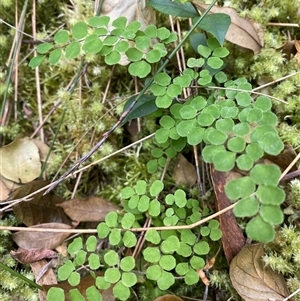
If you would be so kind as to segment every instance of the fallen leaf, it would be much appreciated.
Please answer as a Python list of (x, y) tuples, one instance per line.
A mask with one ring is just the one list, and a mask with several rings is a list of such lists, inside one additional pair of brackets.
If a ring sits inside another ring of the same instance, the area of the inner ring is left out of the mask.
[[(40, 140), (34, 139), (30, 140), (36, 145), (39, 151), (40, 159), (41, 162), (45, 162), (46, 159), (48, 155), (50, 149), (49, 146)], [(48, 162), (51, 161), (52, 157), (51, 154), (48, 159)]]
[[(53, 194), (43, 195), (44, 191), (42, 191), (34, 195), (32, 200), (20, 202), (13, 206), (13, 210), (16, 216), (27, 226), (31, 226), (42, 223), (58, 223), (71, 224), (71, 222), (67, 215), (64, 213), (63, 209), (56, 206), (56, 205), (65, 201), (62, 198)], [(17, 199), (22, 198), (33, 192), (38, 190), (47, 185), (50, 181), (36, 180), (22, 186), (14, 191), (10, 198), (11, 199)]]
[[(48, 268), (43, 274), (43, 276), (39, 278), (41, 279), (35, 281), (40, 285), (52, 285), (57, 284), (57, 280), (54, 272), (52, 268)], [(46, 260), (39, 260), (41, 261), (37, 261), (30, 264), (32, 271), (35, 277), (35, 279), (39, 279), (38, 278), (41, 273), (41, 272), (48, 264)], [(46, 295), (44, 291), (40, 290), (39, 291), (39, 300), (42, 301), (47, 301)]]
[[(260, 24), (256, 23), (253, 21), (239, 16), (235, 9), (228, 7), (223, 7), (213, 6), (209, 13), (223, 13), (229, 15), (231, 19), (231, 23), (225, 37), (226, 40), (241, 47), (252, 50), (255, 54), (259, 53), (263, 45), (263, 30)], [(209, 5), (203, 3), (197, 0), (191, 1), (202, 13), (207, 9)]]
[[(224, 252), (228, 262), (231, 262), (232, 258), (240, 251), (245, 244), (245, 238), (240, 228), (237, 223), (234, 215), (232, 210), (230, 210), (219, 216), (220, 228), (222, 232), (222, 239), (221, 237)], [(233, 179), (242, 176), (238, 173), (232, 172), (227, 172), (227, 173), (216, 171), (211, 164), (210, 168), (210, 172), (213, 184), (216, 202), (216, 206), (217, 212), (227, 207), (233, 203), (228, 199), (225, 193), (224, 188), (227, 182)]]
[(264, 249), (263, 244), (255, 244), (246, 246), (234, 257), (230, 265), (230, 277), (234, 287), (242, 298), (246, 301), (280, 301), (289, 295), (286, 283), (282, 275), (278, 274), (269, 267), (265, 267), (261, 258), (264, 254)]
[(71, 229), (72, 227), (66, 224), (60, 223), (44, 223), (46, 224), (41, 224), (30, 227), (33, 228), (49, 228), (50, 230), (49, 232), (41, 231), (43, 232), (27, 231), (20, 231), (12, 234), (12, 238), (18, 246), (22, 248), (27, 250), (32, 249), (53, 249), (60, 245), (70, 234), (69, 233), (51, 232), (50, 233), (51, 229)]
[(41, 169), (41, 163), (40, 159), (39, 150), (37, 146), (30, 139), (26, 137), (27, 138), (17, 138), (11, 143), (1, 148), (0, 149), (1, 175), (7, 179), (17, 183), (27, 183), (35, 179), (40, 175)]
[(295, 58), (299, 63), (300, 61), (300, 41), (299, 41), (295, 39), (294, 41), (296, 50), (298, 52), (295, 54)]
[(12, 181), (6, 179), (0, 175), (0, 202), (8, 199), (12, 192), (19, 187), (21, 186)]
[(154, 301), (183, 301), (182, 299), (174, 295), (168, 294), (161, 296), (155, 299)]
[(173, 171), (173, 177), (177, 185), (185, 184), (191, 187), (196, 183), (197, 177), (195, 166), (186, 159), (182, 154), (178, 154), (177, 159), (177, 161), (175, 167)]
[(62, 208), (67, 215), (74, 221), (80, 222), (85, 221), (85, 222), (92, 221), (101, 222), (99, 221), (104, 221), (105, 217), (109, 212), (121, 210), (120, 207), (104, 199), (92, 196), (85, 199), (81, 198), (75, 198), (71, 200), (57, 205)]
[(31, 263), (37, 261), (47, 258), (55, 258), (58, 256), (57, 253), (51, 250), (47, 249), (31, 249), (27, 250), (20, 248), (16, 251), (10, 251), (10, 255), (14, 258), (19, 262), (23, 264)]

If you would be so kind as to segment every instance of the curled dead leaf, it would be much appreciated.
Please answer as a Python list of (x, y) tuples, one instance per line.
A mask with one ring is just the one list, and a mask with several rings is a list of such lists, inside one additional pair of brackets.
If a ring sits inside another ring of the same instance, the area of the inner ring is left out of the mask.
[(47, 249), (31, 249), (27, 250), (20, 248), (16, 251), (10, 251), (10, 255), (14, 258), (19, 262), (25, 264), (34, 262), (46, 258), (55, 258), (58, 256), (57, 253), (51, 250)]
[(197, 177), (195, 166), (189, 162), (188, 161), (182, 154), (178, 154), (177, 159), (177, 161), (173, 171), (173, 176), (176, 184), (179, 185), (183, 184), (187, 185), (191, 187), (196, 183)]
[(12, 234), (12, 238), (18, 246), (22, 248), (27, 250), (34, 249), (53, 249), (60, 245), (70, 234), (68, 233), (51, 232), (51, 229), (71, 229), (72, 227), (66, 224), (60, 223), (47, 223), (43, 224), (32, 226), (32, 228), (49, 228), (49, 232), (35, 232), (25, 231), (27, 232), (20, 231)]
[(265, 267), (262, 258), (264, 251), (263, 244), (255, 244), (246, 246), (235, 256), (230, 265), (230, 277), (234, 287), (242, 298), (246, 301), (280, 301), (289, 295), (286, 283), (282, 275), (278, 274), (269, 267)]
[(75, 198), (69, 201), (61, 203), (56, 205), (61, 207), (68, 216), (74, 221), (80, 222), (84, 221), (86, 222), (90, 221), (90, 222), (94, 221), (97, 222), (104, 221), (105, 217), (109, 212), (114, 211), (121, 210), (120, 207), (104, 199), (92, 196), (85, 199), (81, 198)]
[(11, 143), (1, 148), (0, 149), (1, 175), (7, 179), (17, 183), (27, 183), (35, 179), (40, 175), (41, 169), (41, 163), (39, 151), (38, 147), (29, 138), (25, 137), (26, 138), (17, 138)]
[[(239, 16), (235, 9), (228, 7), (223, 7), (213, 6), (209, 13), (223, 13), (229, 15), (231, 19), (231, 23), (225, 37), (226, 40), (241, 47), (252, 50), (255, 54), (259, 53), (263, 45), (263, 30), (260, 24), (256, 23), (249, 19), (243, 18)], [(192, 1), (197, 8), (202, 12), (203, 12), (207, 9), (209, 5), (203, 3), (197, 0)]]

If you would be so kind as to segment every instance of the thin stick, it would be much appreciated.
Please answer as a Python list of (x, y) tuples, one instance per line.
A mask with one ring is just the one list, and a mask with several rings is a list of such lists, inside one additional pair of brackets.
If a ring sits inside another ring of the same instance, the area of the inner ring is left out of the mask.
[(268, 22), (267, 25), (272, 26), (292, 27), (299, 27), (299, 24), (295, 23), (282, 23)]
[(285, 76), (273, 81), (257, 87), (253, 89), (252, 88), (252, 92), (262, 89), (269, 86), (273, 84), (284, 80), (291, 77), (296, 75), (299, 74), (300, 74), (300, 72), (296, 72)]
[[(42, 104), (41, 95), (40, 79), (39, 72), (39, 67), (35, 68), (35, 74), (36, 88), (36, 92), (38, 109), (39, 123), (40, 125), (43, 124)], [(34, 0), (32, 2), (32, 32), (34, 40), (36, 40), (36, 1)], [(42, 142), (44, 142), (44, 131), (43, 127), (40, 127), (40, 137)], [(35, 47), (34, 52), (34, 56), (37, 56), (37, 52)]]

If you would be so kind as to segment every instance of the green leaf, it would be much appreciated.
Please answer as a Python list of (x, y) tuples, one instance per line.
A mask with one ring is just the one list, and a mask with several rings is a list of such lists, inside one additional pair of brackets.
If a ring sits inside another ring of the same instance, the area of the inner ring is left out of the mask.
[(209, 244), (205, 241), (201, 241), (196, 244), (195, 244), (193, 248), (194, 252), (198, 255), (205, 255), (209, 253), (210, 249)]
[(189, 75), (185, 74), (181, 74), (183, 75), (174, 78), (173, 83), (176, 84), (180, 85), (182, 87), (189, 87), (191, 83), (192, 79)]
[(78, 237), (74, 239), (68, 246), (68, 253), (73, 254), (74, 254), (79, 251), (79, 250), (83, 248), (82, 239), (81, 237)]
[(217, 129), (212, 129), (208, 134), (206, 137), (208, 142), (212, 144), (213, 145), (219, 145), (224, 144), (227, 139), (227, 134), (222, 131), (221, 131)]
[(109, 235), (109, 243), (114, 246), (119, 244), (121, 240), (121, 230), (119, 229), (112, 229), (110, 234)]
[[(147, 26), (144, 30), (144, 32), (148, 37), (153, 38), (157, 37), (157, 27), (155, 25), (151, 24)], [(148, 3), (149, 5), (149, 2)]]
[(281, 171), (279, 167), (277, 165), (273, 164), (258, 164), (254, 166), (255, 167), (251, 170), (250, 175), (251, 179), (257, 184), (260, 185), (271, 185), (276, 186), (279, 182), (279, 180), (281, 176)]
[(101, 51), (102, 47), (103, 47), (103, 43), (100, 39), (96, 37), (95, 39), (91, 39), (91, 40), (86, 39), (82, 47), (82, 50), (86, 53), (90, 53), (95, 54)]
[(52, 301), (65, 301), (65, 293), (63, 289), (58, 287), (52, 287), (48, 290), (47, 295), (47, 300)]
[(197, 269), (202, 269), (205, 265), (205, 260), (204, 262), (203, 258), (196, 256), (192, 256), (190, 260), (190, 264), (192, 268), (196, 270)]
[(223, 60), (218, 57), (209, 57), (207, 61), (207, 65), (213, 69), (220, 69), (224, 63)]
[(147, 62), (143, 61), (138, 61), (140, 62), (134, 62), (130, 64), (128, 69), (129, 73), (133, 76), (138, 76), (136, 77), (142, 78), (146, 77), (150, 72), (151, 71), (151, 67)]
[(222, 236), (222, 231), (219, 229), (213, 229), (210, 231), (210, 235), (209, 236), (212, 241), (218, 241)]
[(69, 41), (69, 35), (68, 31), (64, 30), (61, 30), (57, 32), (54, 36), (54, 41), (55, 43), (60, 45), (65, 44)]
[(179, 249), (180, 245), (180, 242), (177, 236), (173, 235), (170, 235), (167, 239), (162, 242), (160, 246), (161, 250), (164, 254), (172, 254)]
[[(152, 95), (150, 95), (145, 94), (140, 97), (138, 101), (130, 112), (124, 119), (122, 123), (123, 124), (133, 119), (139, 118), (142, 117), (147, 116), (158, 110), (158, 108), (155, 104), (155, 97)], [(125, 112), (136, 99), (138, 95), (134, 95), (129, 98), (124, 107), (123, 113), (124, 112)]]
[(101, 223), (97, 226), (97, 230), (98, 236), (100, 239), (103, 239), (107, 237), (110, 232), (110, 230), (108, 226), (106, 225), (107, 224), (103, 222)]
[(167, 93), (171, 98), (176, 97), (182, 93), (182, 87), (180, 85), (176, 84), (170, 84), (167, 88)]
[(145, 237), (146, 240), (154, 244), (159, 244), (161, 240), (160, 234), (155, 229), (151, 229), (147, 231)]
[(250, 123), (256, 123), (260, 121), (262, 119), (263, 115), (263, 111), (261, 109), (257, 108), (253, 108), (248, 111), (247, 121)]
[(240, 200), (236, 205), (233, 210), (234, 213), (236, 217), (251, 217), (258, 213), (259, 207), (259, 203), (255, 196), (251, 196), (253, 197), (247, 197)]
[(140, 195), (144, 195), (146, 193), (147, 185), (146, 181), (142, 180), (141, 180), (137, 181), (137, 182), (134, 189), (137, 194)]
[(136, 48), (142, 51), (148, 50), (150, 47), (151, 43), (151, 39), (147, 36), (138, 36), (135, 40), (135, 44)]
[(111, 284), (109, 282), (105, 281), (104, 277), (100, 276), (102, 277), (99, 276), (97, 277), (96, 278), (96, 286), (100, 289), (104, 290), (110, 288)]
[(279, 206), (265, 205), (261, 205), (259, 212), (259, 213), (261, 217), (264, 221), (273, 225), (278, 225), (282, 223), (284, 219), (284, 215), (280, 207)]
[(205, 113), (201, 112), (199, 116), (197, 117), (197, 121), (200, 126), (210, 126), (215, 120), (215, 118), (209, 113)]
[(232, 131), (234, 125), (234, 121), (230, 118), (226, 118), (224, 119), (220, 119), (216, 121), (215, 125), (216, 129), (222, 131), (226, 133), (228, 133)]
[(115, 283), (119, 281), (121, 277), (121, 274), (118, 268), (109, 268), (105, 271), (104, 276), (104, 280), (107, 282), (111, 283)]
[(122, 218), (121, 223), (122, 228), (124, 229), (128, 229), (132, 227), (135, 221), (135, 215), (129, 212), (127, 212), (127, 214), (126, 212)]
[(169, 136), (169, 130), (162, 128), (160, 128), (160, 129), (156, 131), (155, 136), (156, 142), (160, 144), (162, 144), (166, 142), (168, 140)]
[(280, 138), (277, 134), (270, 132), (266, 132), (258, 141), (259, 145), (263, 148), (266, 153), (274, 156), (278, 155), (284, 148), (284, 145)]
[(89, 255), (88, 262), (90, 269), (97, 270), (100, 266), (100, 262), (99, 255), (95, 253), (93, 253)]
[(189, 266), (187, 262), (183, 262), (178, 264), (177, 265), (175, 270), (178, 275), (183, 276), (189, 271)]
[(173, 1), (167, 0), (151, 0), (147, 3), (155, 9), (164, 14), (170, 15), (178, 17), (189, 18), (193, 17), (198, 16), (198, 13), (195, 8), (190, 2), (178, 3)]
[(144, 53), (136, 48), (132, 47), (128, 49), (125, 53), (128, 58), (131, 62), (136, 62), (141, 60), (144, 54)]
[(175, 268), (176, 264), (176, 262), (175, 258), (171, 255), (162, 255), (159, 261), (159, 265), (165, 270), (170, 271)]
[(264, 112), (266, 112), (270, 110), (272, 106), (272, 102), (271, 102), (270, 98), (269, 98), (265, 96), (261, 96), (257, 97), (257, 98), (254, 103), (254, 108), (258, 108), (262, 110)]
[(195, 59), (197, 58), (189, 58), (187, 61), (187, 66), (190, 68), (201, 68), (204, 64), (205, 62), (203, 58)]
[(154, 81), (158, 84), (164, 86), (165, 86), (169, 85), (171, 81), (171, 77), (166, 73), (159, 73), (154, 76)]
[(134, 189), (130, 187), (126, 187), (122, 189), (121, 194), (122, 198), (127, 199), (128, 199), (134, 195), (135, 193)]
[(122, 258), (120, 262), (120, 267), (123, 271), (127, 272), (133, 270), (135, 266), (135, 259), (131, 256), (127, 256), (123, 258)]
[(175, 124), (175, 120), (171, 117), (167, 115), (166, 115), (162, 116), (162, 117), (159, 122), (162, 127), (166, 129), (171, 129)]
[(212, 49), (211, 49), (208, 47), (204, 45), (199, 45), (197, 48), (198, 53), (202, 56), (206, 58), (208, 58), (211, 54), (212, 53)]
[(174, 194), (175, 200), (175, 204), (180, 208), (186, 207), (185, 206), (187, 202), (186, 197), (186, 193), (181, 189), (177, 189)]
[(157, 285), (160, 290), (166, 290), (172, 286), (175, 282), (175, 280), (173, 274), (169, 272), (163, 271), (160, 277), (157, 281)]
[(191, 105), (184, 105), (180, 110), (180, 114), (183, 119), (191, 119), (195, 117), (197, 113), (197, 110)]
[(220, 116), (220, 111), (219, 106), (215, 105), (216, 104), (212, 104), (204, 108), (202, 112), (204, 113), (208, 113), (212, 115), (215, 118), (219, 118)]
[(151, 64), (159, 62), (161, 58), (161, 54), (159, 50), (155, 49), (154, 49), (150, 51), (146, 54), (145, 58), (147, 61), (147, 62)]
[(221, 112), (221, 116), (224, 118), (236, 118), (237, 114), (238, 116), (239, 111), (237, 107), (222, 107)]
[(156, 199), (155, 199), (151, 201), (149, 205), (148, 212), (152, 217), (156, 217), (160, 214), (161, 210), (161, 206), (160, 202)]
[(148, 210), (149, 206), (150, 198), (148, 196), (144, 195), (142, 195), (138, 203), (138, 207), (137, 207), (140, 212), (146, 212)]
[(124, 234), (123, 239), (124, 246), (128, 248), (131, 248), (135, 246), (137, 242), (137, 239), (134, 233), (130, 231), (126, 231)]
[(193, 285), (199, 282), (199, 276), (197, 272), (191, 268), (190, 268), (188, 272), (185, 275), (184, 280), (187, 285)]
[(170, 30), (164, 27), (161, 27), (157, 29), (157, 36), (160, 40), (164, 40), (168, 38), (169, 38), (170, 34)]
[(53, 48), (53, 44), (49, 43), (43, 43), (39, 45), (36, 48), (37, 52), (41, 54), (46, 54), (49, 50)]
[(146, 247), (143, 252), (143, 256), (145, 260), (151, 263), (159, 262), (159, 260), (161, 256), (159, 249), (156, 247)]
[(236, 154), (228, 151), (221, 151), (217, 153), (212, 157), (212, 161), (214, 165), (216, 170), (225, 172), (228, 171), (232, 170), (235, 164), (235, 160)]
[(147, 279), (157, 281), (161, 276), (162, 272), (162, 268), (158, 265), (152, 265), (148, 267), (146, 271), (146, 275)]
[(196, 235), (190, 230), (188, 229), (183, 229), (185, 230), (181, 230), (180, 233), (181, 237), (180, 235), (181, 242), (186, 243), (190, 245), (194, 245), (197, 239)]
[(217, 153), (221, 151), (225, 151), (225, 147), (222, 145), (215, 146), (213, 145), (207, 145), (203, 148), (202, 153), (203, 160), (207, 163), (211, 163), (213, 162), (213, 158)]
[(109, 65), (114, 65), (118, 63), (121, 59), (121, 57), (120, 53), (116, 51), (112, 51), (112, 52), (105, 56), (105, 63)]
[(117, 252), (113, 250), (110, 250), (104, 254), (104, 259), (105, 263), (109, 266), (114, 266), (118, 264), (119, 262), (119, 256)]
[(74, 39), (81, 39), (87, 36), (88, 32), (87, 28), (87, 24), (85, 22), (79, 21), (81, 22), (77, 22), (72, 28), (71, 30)]
[(59, 266), (58, 272), (58, 276), (59, 280), (63, 280), (61, 281), (67, 280), (70, 275), (75, 269), (75, 267), (72, 261), (71, 260), (67, 260), (60, 268)]
[(193, 119), (191, 120), (184, 120), (179, 122), (176, 127), (176, 130), (179, 136), (184, 137), (188, 136), (189, 134), (193, 134), (194, 131), (197, 130), (197, 125), (195, 120)]
[(239, 123), (233, 126), (233, 133), (237, 136), (243, 137), (244, 136), (248, 134), (249, 134), (251, 129), (249, 124), (245, 122), (240, 122), (242, 123)]
[(126, 272), (122, 273), (122, 275), (121, 280), (123, 285), (127, 287), (131, 287), (135, 285), (137, 283), (137, 279), (136, 275), (132, 272)]
[(40, 55), (33, 57), (30, 61), (28, 65), (33, 69), (35, 69), (37, 67), (41, 64), (45, 57), (44, 55)]
[(95, 252), (95, 251), (97, 247), (98, 242), (96, 237), (93, 235), (91, 236), (89, 236), (86, 242), (86, 247), (88, 252)]
[(129, 31), (136, 33), (140, 28), (141, 27), (141, 23), (138, 21), (136, 20), (127, 25), (126, 30)]
[(87, 252), (83, 250), (79, 250), (76, 255), (74, 262), (77, 266), (81, 266), (84, 265), (84, 264), (86, 260)]
[(117, 227), (118, 223), (118, 216), (117, 212), (113, 211), (109, 212), (105, 217), (105, 221), (107, 225), (107, 226), (112, 228)]
[(102, 297), (100, 293), (97, 288), (94, 285), (89, 287), (86, 290), (86, 296), (88, 301), (102, 301)]
[(254, 192), (256, 187), (254, 181), (248, 176), (243, 176), (245, 177), (238, 178), (230, 181), (226, 184), (225, 188), (225, 192), (229, 199), (232, 200), (236, 200), (240, 198), (244, 198), (249, 196)]
[(62, 50), (59, 48), (60, 49), (56, 49), (51, 52), (49, 56), (49, 61), (50, 65), (54, 65), (57, 64), (60, 59), (62, 54)]
[(258, 215), (248, 222), (246, 229), (247, 236), (252, 239), (263, 243), (267, 243), (272, 241), (274, 239), (275, 235), (275, 231), (273, 227), (273, 226), (266, 222)]
[(261, 146), (257, 143), (250, 143), (246, 148), (246, 153), (255, 161), (259, 160), (264, 155), (264, 151)]
[(71, 289), (68, 294), (69, 296), (69, 300), (84, 301), (85, 301), (85, 299), (78, 289)]
[(231, 20), (229, 15), (221, 13), (214, 13), (216, 14), (207, 15), (201, 22), (198, 26), (203, 30), (206, 31), (210, 33), (216, 38), (220, 45), (223, 45), (225, 37), (226, 34), (231, 23)]
[(190, 257), (190, 256), (192, 253), (192, 249), (188, 244), (184, 242), (180, 242), (180, 244), (179, 248), (176, 252), (177, 254), (182, 256), (185, 257)]
[(272, 186), (260, 185), (257, 190), (256, 195), (261, 203), (267, 205), (279, 205), (283, 203), (285, 199), (285, 194), (284, 190), (278, 187), (274, 186)]
[(151, 196), (154, 197), (158, 196), (163, 190), (164, 188), (164, 184), (163, 182), (159, 180), (156, 180), (151, 184), (150, 189), (149, 191)]
[(227, 56), (229, 53), (228, 49), (224, 47), (217, 47), (219, 48), (215, 48), (212, 54), (214, 56), (218, 57), (222, 57), (222, 58)]
[(90, 26), (98, 28), (98, 27), (107, 26), (110, 20), (110, 17), (108, 16), (94, 16), (88, 19), (88, 23)]
[(72, 286), (77, 286), (80, 282), (80, 274), (77, 272), (72, 272), (68, 278), (68, 283)]
[(249, 171), (253, 166), (254, 162), (253, 158), (249, 155), (245, 154), (241, 154), (236, 160), (237, 167), (242, 170)]
[(112, 22), (112, 26), (116, 27), (117, 28), (125, 28), (125, 27), (127, 23), (127, 18), (124, 16), (120, 16), (122, 17), (119, 17)]
[(251, 105), (252, 101), (251, 95), (249, 93), (245, 92), (238, 92), (235, 96), (236, 99), (238, 104), (239, 105), (243, 107), (247, 107)]
[(188, 139), (187, 141), (189, 145), (197, 145), (201, 143), (203, 139), (205, 130), (203, 128), (197, 127), (190, 131), (190, 133), (188, 133), (187, 138)]
[(277, 130), (273, 127), (275, 126), (268, 125), (264, 125), (262, 126), (257, 126), (252, 132), (250, 136), (251, 140), (251, 142), (259, 142), (265, 134), (269, 135), (271, 133), (277, 134)]
[(219, 72), (215, 74), (215, 78), (218, 82), (219, 83), (225, 83), (227, 80), (227, 76), (223, 71), (219, 71)]
[(70, 43), (66, 48), (65, 51), (65, 57), (68, 59), (73, 59), (77, 57), (80, 53), (80, 43), (78, 42), (74, 42)]

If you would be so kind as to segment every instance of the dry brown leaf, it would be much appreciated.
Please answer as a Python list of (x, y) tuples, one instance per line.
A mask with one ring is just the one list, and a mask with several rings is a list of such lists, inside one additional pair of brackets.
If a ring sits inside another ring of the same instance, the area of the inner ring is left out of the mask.
[(168, 294), (161, 296), (155, 299), (154, 301), (184, 301), (181, 298), (174, 295)]
[(51, 250), (47, 249), (31, 249), (27, 250), (20, 248), (16, 251), (10, 251), (10, 255), (14, 258), (19, 262), (23, 264), (31, 263), (34, 262), (47, 258), (55, 258), (58, 256), (57, 253)]
[(285, 280), (282, 275), (278, 274), (269, 267), (265, 267), (261, 258), (264, 254), (264, 249), (263, 244), (256, 244), (254, 245), (249, 245), (244, 247), (240, 252), (232, 261), (230, 265), (230, 277), (234, 287), (242, 298), (246, 301), (280, 301), (289, 295)]
[(177, 159), (177, 161), (175, 167), (173, 171), (173, 177), (177, 185), (185, 184), (191, 187), (196, 183), (197, 177), (196, 170), (193, 164), (190, 163), (182, 154), (178, 154)]
[[(70, 234), (69, 233), (47, 232), (29, 232), (20, 231), (12, 234), (12, 238), (16, 243), (20, 247), (27, 250), (32, 249), (53, 249), (60, 245)], [(71, 229), (72, 227), (66, 224), (60, 223), (44, 223), (46, 224), (41, 224), (30, 227), (33, 228), (39, 228), (60, 229)]]
[[(28, 227), (34, 225), (41, 223), (51, 223), (53, 222), (58, 223), (71, 224), (70, 220), (64, 212), (62, 208), (57, 207), (56, 205), (63, 202), (65, 200), (57, 196), (52, 194), (48, 194), (43, 196), (44, 190), (34, 195), (32, 200), (28, 201), (24, 201), (17, 204), (12, 207), (16, 216)], [(45, 186), (50, 182), (48, 181), (40, 180), (36, 180), (22, 186), (14, 191), (9, 199), (17, 199), (22, 198), (35, 191), (36, 191)]]
[(17, 138), (11, 143), (1, 148), (0, 149), (1, 175), (7, 179), (17, 183), (27, 183), (35, 179), (40, 175), (41, 169), (41, 163), (40, 159), (39, 150), (37, 146), (30, 139), (26, 137), (27, 138)]
[[(50, 150), (49, 146), (45, 144), (45, 143), (40, 140), (34, 139), (30, 140), (36, 145), (39, 151), (40, 159), (41, 162), (45, 162), (46, 159), (49, 151)], [(52, 158), (51, 154), (48, 159), (48, 162), (50, 162)]]
[(12, 192), (19, 187), (20, 187), (20, 185), (15, 183), (16, 182), (11, 181), (6, 179), (0, 175), (0, 202), (8, 199)]
[[(52, 268), (49, 268), (44, 272), (42, 277), (38, 280), (36, 280), (37, 284), (42, 285), (52, 285), (57, 284), (57, 280), (54, 272)], [(30, 264), (32, 271), (35, 277), (35, 279), (37, 279), (41, 273), (41, 272), (48, 264), (46, 260), (39, 260), (41, 261), (37, 261)], [(39, 300), (42, 301), (47, 301), (46, 294), (43, 290), (39, 290)]]
[(84, 221), (88, 222), (89, 221), (95, 221), (97, 222), (104, 221), (105, 217), (109, 212), (121, 210), (120, 207), (104, 199), (92, 196), (85, 199), (79, 198), (75, 198), (71, 200), (57, 205), (62, 208), (67, 215), (74, 221), (80, 222)]
[[(227, 261), (230, 262), (235, 255), (240, 252), (245, 243), (245, 239), (243, 233), (237, 223), (234, 215), (232, 209), (219, 216), (220, 225), (220, 229), (222, 232), (222, 242), (223, 248)], [(230, 205), (232, 205), (232, 203), (228, 198), (225, 193), (224, 188), (227, 182), (241, 176), (239, 173), (231, 172), (227, 173), (216, 171), (211, 164), (210, 168), (210, 172), (214, 188), (215, 197), (216, 201), (216, 206), (218, 211), (224, 209)]]
[[(247, 49), (251, 49), (255, 54), (259, 53), (263, 45), (263, 30), (260, 24), (256, 23), (253, 21), (239, 16), (235, 9), (228, 7), (223, 7), (213, 6), (209, 13), (223, 13), (229, 15), (231, 19), (231, 23), (225, 37), (226, 40), (232, 43)], [(194, 0), (193, 3), (202, 13), (207, 9), (209, 5), (203, 3), (197, 0)]]

